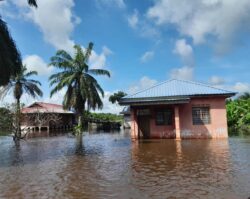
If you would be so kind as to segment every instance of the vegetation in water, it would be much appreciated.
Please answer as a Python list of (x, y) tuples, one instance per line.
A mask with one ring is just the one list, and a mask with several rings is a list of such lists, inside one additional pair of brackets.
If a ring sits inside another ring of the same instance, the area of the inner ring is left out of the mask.
[(7, 135), (12, 130), (13, 116), (12, 112), (7, 108), (3, 107), (0, 107), (0, 136), (3, 135)]
[(250, 93), (246, 93), (234, 100), (228, 100), (226, 105), (227, 111), (227, 115), (229, 134), (231, 136), (235, 136), (250, 135)]
[(123, 121), (123, 117), (124, 116), (110, 113), (94, 113), (86, 112), (84, 115), (85, 119), (93, 120), (93, 121), (97, 120), (95, 121), (110, 122), (121, 122)]
[(50, 85), (54, 86), (51, 91), (50, 95), (52, 96), (56, 93), (66, 87), (66, 92), (63, 101), (63, 105), (65, 109), (74, 109), (76, 113), (78, 120), (78, 129), (82, 129), (83, 125), (83, 115), (85, 110), (96, 109), (100, 109), (104, 106), (100, 96), (104, 97), (104, 91), (100, 85), (94, 77), (96, 75), (104, 75), (110, 77), (109, 71), (102, 69), (91, 69), (88, 64), (89, 59), (91, 55), (93, 48), (93, 43), (89, 43), (89, 44), (86, 50), (83, 50), (79, 44), (74, 46), (75, 53), (73, 57), (67, 52), (63, 50), (57, 51), (55, 56), (52, 57), (50, 65), (57, 68), (61, 71), (57, 73), (50, 76)]
[(44, 94), (43, 93), (39, 87), (41, 84), (40, 82), (29, 78), (32, 77), (30, 76), (37, 75), (37, 71), (27, 71), (27, 68), (24, 66), (22, 66), (20, 71), (14, 76), (11, 76), (11, 78), (8, 83), (8, 84), (1, 88), (0, 93), (0, 97), (5, 97), (9, 91), (13, 91), (13, 95), (16, 101), (16, 107), (15, 114), (13, 118), (14, 122), (13, 121), (14, 127), (14, 139), (18, 139), (17, 140), (21, 139), (21, 104), (20, 100), (24, 92), (34, 98), (37, 96), (41, 96)]

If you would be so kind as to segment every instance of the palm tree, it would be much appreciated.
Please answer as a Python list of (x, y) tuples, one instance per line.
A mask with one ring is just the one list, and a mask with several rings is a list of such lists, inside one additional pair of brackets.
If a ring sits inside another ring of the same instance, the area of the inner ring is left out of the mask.
[(101, 109), (103, 105), (100, 94), (104, 97), (104, 92), (103, 90), (93, 75), (105, 75), (110, 77), (109, 71), (101, 69), (90, 69), (88, 63), (93, 47), (93, 43), (90, 43), (85, 51), (82, 50), (81, 46), (77, 45), (74, 46), (75, 53), (73, 57), (67, 52), (63, 50), (57, 51), (55, 56), (52, 57), (50, 65), (62, 70), (55, 74), (54, 74), (49, 77), (50, 83), (51, 86), (55, 85), (51, 92), (51, 97), (56, 93), (66, 87), (66, 92), (63, 101), (63, 105), (65, 109), (74, 109), (78, 118), (78, 126), (82, 131), (82, 117), (86, 107), (88, 110), (93, 109), (95, 110), (96, 108)]
[[(19, 72), (20, 72), (22, 66), (21, 55), (18, 49), (17, 48), (15, 43), (10, 34), (6, 23), (2, 20), (1, 15), (0, 17), (0, 67), (0, 86), (4, 86), (4, 85), (8, 84), (9, 80), (12, 75), (14, 76)], [(37, 7), (37, 5), (36, 0), (28, 0), (28, 4), (31, 6)]]
[(117, 101), (117, 104), (120, 100), (122, 98), (127, 95), (127, 94), (122, 91), (117, 91), (119, 92), (112, 94), (114, 95), (110, 95), (109, 100), (112, 104), (116, 103)]
[(10, 34), (9, 33), (6, 23), (0, 18), (0, 67), (0, 86), (6, 85), (10, 79), (11, 75), (16, 75), (20, 70), (22, 65), (21, 56)]
[(14, 138), (20, 139), (21, 137), (20, 119), (21, 115), (20, 108), (20, 100), (24, 92), (34, 98), (38, 96), (42, 96), (43, 94), (39, 87), (41, 84), (40, 82), (32, 79), (28, 78), (33, 75), (37, 75), (37, 71), (31, 71), (27, 72), (27, 70), (26, 66), (22, 66), (20, 72), (19, 72), (14, 76), (12, 76), (8, 84), (2, 88), (0, 93), (2, 97), (6, 96), (7, 93), (11, 90), (13, 90), (13, 95), (16, 101), (16, 124), (17, 130), (15, 133)]

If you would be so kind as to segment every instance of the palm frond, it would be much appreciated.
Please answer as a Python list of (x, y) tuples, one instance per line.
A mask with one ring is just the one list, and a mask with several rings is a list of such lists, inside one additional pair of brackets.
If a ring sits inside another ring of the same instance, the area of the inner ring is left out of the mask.
[(61, 69), (70, 69), (74, 68), (73, 61), (68, 60), (63, 57), (59, 56), (56, 55), (56, 56), (51, 57), (51, 61), (50, 59), (51, 63), (50, 61), (49, 66), (53, 66), (58, 68)]
[(111, 76), (109, 71), (108, 70), (100, 69), (92, 69), (88, 70), (89, 73), (95, 75), (105, 75), (109, 77)]
[(37, 7), (37, 3), (36, 0), (28, 0), (28, 4), (31, 6)]
[(86, 50), (85, 55), (85, 62), (87, 63), (88, 62), (91, 55), (91, 53), (93, 49), (94, 44), (91, 42), (90, 42)]
[(5, 86), (1, 87), (0, 88), (0, 99), (3, 99), (6, 95), (7, 97), (7, 95), (10, 91), (12, 87), (11, 81), (10, 83)]
[(26, 93), (33, 97), (34, 98), (36, 98), (38, 96), (42, 97), (43, 95), (43, 93), (37, 85), (33, 83), (27, 82), (29, 83), (27, 83), (23, 86)]
[(42, 85), (40, 81), (31, 79), (28, 80), (28, 81), (38, 85), (41, 86)]
[(25, 78), (35, 75), (38, 75), (37, 71), (30, 71), (25, 74), (24, 75)]
[(17, 48), (15, 43), (10, 34), (6, 24), (1, 18), (1, 15), (0, 18), (0, 53), (0, 86), (7, 85), (12, 75), (16, 75), (21, 69), (22, 65), (22, 61), (21, 56)]

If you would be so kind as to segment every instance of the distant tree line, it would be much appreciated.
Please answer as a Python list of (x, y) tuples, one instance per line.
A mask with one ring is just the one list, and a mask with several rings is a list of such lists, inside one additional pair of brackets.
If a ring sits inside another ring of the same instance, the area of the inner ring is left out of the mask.
[(229, 133), (230, 136), (237, 136), (246, 135), (250, 135), (250, 93), (245, 93), (236, 99), (232, 100), (228, 100), (226, 105), (227, 111), (227, 117)]

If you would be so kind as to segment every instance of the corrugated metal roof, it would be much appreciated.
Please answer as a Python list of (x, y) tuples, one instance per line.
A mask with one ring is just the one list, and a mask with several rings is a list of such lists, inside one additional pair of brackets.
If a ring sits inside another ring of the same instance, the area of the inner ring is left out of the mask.
[(216, 88), (212, 86), (201, 83), (183, 80), (182, 80), (173, 79), (166, 81), (156, 85), (149, 88), (136, 93), (125, 97), (121, 99), (120, 103), (127, 101), (132, 101), (136, 99), (144, 101), (145, 99), (149, 100), (152, 98), (174, 98), (178, 97), (178, 98), (186, 96), (190, 97), (194, 96), (211, 95), (221, 95), (232, 96), (237, 93), (231, 91), (223, 90), (225, 89)]
[(23, 113), (38, 113), (36, 112), (45, 113), (61, 113), (70, 114), (74, 114), (73, 112), (68, 110), (64, 110), (62, 105), (55, 104), (49, 103), (40, 102), (36, 102), (24, 108), (20, 111)]

